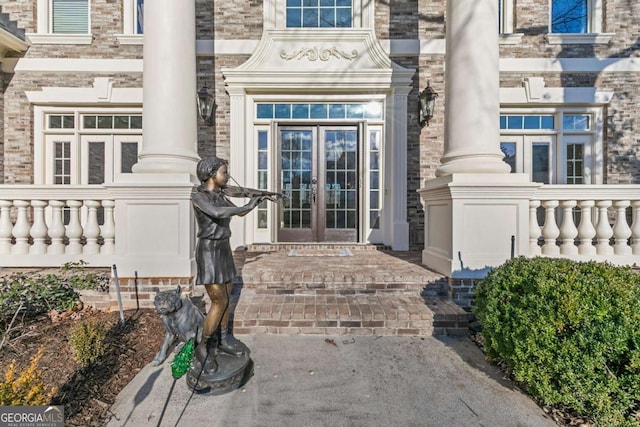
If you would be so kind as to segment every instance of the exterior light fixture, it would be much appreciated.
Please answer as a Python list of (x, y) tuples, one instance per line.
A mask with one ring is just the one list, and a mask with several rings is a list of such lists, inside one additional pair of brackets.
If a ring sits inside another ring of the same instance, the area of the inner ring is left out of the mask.
[(429, 81), (426, 88), (419, 94), (419, 122), (421, 127), (428, 126), (429, 122), (433, 117), (435, 109), (435, 102), (439, 95), (431, 87)]
[(215, 96), (214, 91), (210, 90), (207, 86), (204, 86), (198, 90), (197, 95), (197, 101), (199, 113), (202, 119), (207, 126), (214, 126), (215, 118), (215, 110), (217, 106), (215, 102)]

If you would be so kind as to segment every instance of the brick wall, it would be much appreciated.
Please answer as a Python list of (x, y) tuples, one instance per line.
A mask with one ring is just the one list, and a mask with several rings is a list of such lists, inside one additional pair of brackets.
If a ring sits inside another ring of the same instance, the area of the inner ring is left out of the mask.
[(8, 77), (5, 73), (0, 72), (0, 184), (4, 183), (4, 124), (4, 94), (6, 85), (6, 81)]

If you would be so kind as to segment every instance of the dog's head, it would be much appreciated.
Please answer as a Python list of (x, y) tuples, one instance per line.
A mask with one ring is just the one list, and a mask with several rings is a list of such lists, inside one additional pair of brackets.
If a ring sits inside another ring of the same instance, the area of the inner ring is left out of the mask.
[(182, 305), (181, 298), (181, 290), (179, 285), (175, 290), (162, 291), (157, 293), (154, 300), (154, 305), (157, 313), (164, 315), (174, 312), (180, 309)]

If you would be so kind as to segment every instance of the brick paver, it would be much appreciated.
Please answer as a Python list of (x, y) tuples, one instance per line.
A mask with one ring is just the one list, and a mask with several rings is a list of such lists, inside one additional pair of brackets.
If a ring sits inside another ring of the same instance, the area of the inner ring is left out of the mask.
[(288, 256), (293, 251), (286, 249), (267, 253), (245, 252), (236, 254), (236, 262), (239, 272), (235, 289), (234, 333), (238, 335), (259, 333), (282, 334), (320, 334), (335, 335), (346, 334), (369, 335), (466, 335), (468, 328), (468, 313), (446, 298), (447, 284), (443, 277), (421, 265), (421, 252), (402, 252), (350, 249), (351, 256), (322, 256), (322, 249), (305, 250), (305, 256)]

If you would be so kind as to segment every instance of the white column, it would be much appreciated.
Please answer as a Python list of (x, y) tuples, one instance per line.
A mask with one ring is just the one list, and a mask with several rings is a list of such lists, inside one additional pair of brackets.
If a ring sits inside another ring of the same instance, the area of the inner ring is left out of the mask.
[[(229, 172), (238, 182), (242, 186), (253, 187), (252, 183), (248, 182), (247, 157), (250, 155), (247, 149), (245, 104), (246, 98), (244, 89), (235, 87), (227, 87), (230, 99), (230, 111), (232, 112), (230, 122), (230, 145)], [(242, 217), (234, 217), (231, 223), (231, 232), (230, 245), (233, 250), (239, 247), (253, 242), (248, 240), (248, 216)], [(242, 199), (235, 199), (234, 203), (239, 204), (243, 204)], [(256, 215), (252, 213), (248, 215)]]
[(446, 53), (445, 139), (444, 154), (441, 160), (442, 164), (436, 171), (436, 176), (444, 176), (456, 173), (510, 173), (510, 167), (502, 161), (503, 155), (499, 148), (499, 48), (497, 26), (498, 21), (497, 2), (493, 0), (448, 0), (447, 5)]
[(143, 141), (138, 163), (133, 167), (134, 173), (189, 173), (195, 175), (195, 165), (199, 159), (197, 151), (196, 65), (195, 42), (195, 1), (155, 0), (145, 3), (144, 20), (145, 33), (143, 51)]
[(46, 240), (48, 229), (45, 221), (44, 210), (48, 203), (47, 201), (37, 200), (32, 200), (31, 205), (33, 208), (33, 223), (30, 231), (30, 235), (33, 239), (33, 243), (29, 249), (29, 253), (32, 254), (42, 255), (47, 253), (47, 249)]
[(393, 250), (409, 250), (409, 226), (407, 218), (407, 122), (407, 99), (409, 91), (409, 87), (396, 87), (394, 90), (390, 114), (392, 114), (391, 123), (391, 153), (392, 158), (391, 185), (387, 187), (394, 189), (391, 193), (392, 203), (392, 216), (391, 245)]

